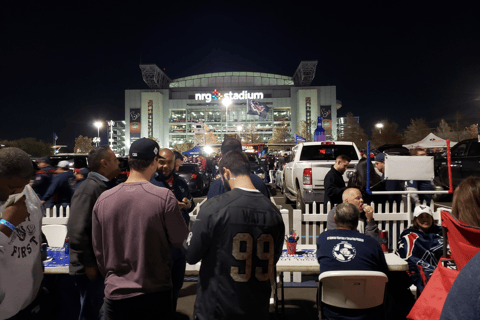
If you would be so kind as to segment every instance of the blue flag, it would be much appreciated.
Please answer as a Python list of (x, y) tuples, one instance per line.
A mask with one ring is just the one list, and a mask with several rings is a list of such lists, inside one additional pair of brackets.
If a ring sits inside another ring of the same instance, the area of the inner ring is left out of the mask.
[(261, 118), (266, 119), (268, 114), (269, 109), (267, 105), (263, 103), (259, 103), (259, 102), (248, 99), (247, 100), (247, 114), (256, 115), (257, 115)]
[(306, 139), (296, 134), (295, 135), (295, 142), (297, 145), (298, 140), (300, 142), (306, 142)]
[(53, 134), (54, 140), (56, 140), (58, 139), (58, 137), (55, 133)]

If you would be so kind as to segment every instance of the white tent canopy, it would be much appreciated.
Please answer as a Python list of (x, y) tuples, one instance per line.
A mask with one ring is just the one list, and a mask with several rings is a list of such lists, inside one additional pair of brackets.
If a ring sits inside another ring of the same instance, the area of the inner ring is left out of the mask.
[[(423, 148), (445, 148), (446, 146), (446, 140), (443, 139), (437, 136), (432, 133), (430, 133), (423, 139), (422, 140), (412, 144), (403, 145), (409, 149), (410, 149), (418, 147)], [(450, 141), (450, 147), (454, 146), (457, 142), (454, 142)]]

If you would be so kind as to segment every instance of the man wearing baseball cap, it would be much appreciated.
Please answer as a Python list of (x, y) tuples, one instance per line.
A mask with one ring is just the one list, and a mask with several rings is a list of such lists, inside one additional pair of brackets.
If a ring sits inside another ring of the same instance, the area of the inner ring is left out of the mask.
[[(397, 180), (384, 180), (385, 176), (385, 161), (386, 153), (378, 153), (375, 157), (375, 164), (376, 168), (381, 174), (382, 178), (384, 181), (385, 191), (400, 191), (404, 190), (403, 185), (403, 181)], [(388, 194), (387, 198), (390, 208), (390, 212), (392, 212), (394, 203), (396, 203), (398, 209), (403, 197), (399, 194)]]
[(160, 315), (167, 320), (172, 317), (172, 284), (169, 266), (170, 260), (169, 247), (180, 247), (187, 236), (188, 231), (174, 194), (170, 190), (153, 185), (150, 181), (158, 166), (160, 147), (153, 139), (143, 138), (132, 143), (129, 153), (130, 174), (126, 182), (102, 193), (94, 206), (92, 219), (93, 231), (93, 246), (100, 273), (105, 277), (105, 319), (147, 319), (154, 315)]
[[(65, 208), (70, 205), (71, 199), (73, 194), (72, 185), (75, 179), (75, 177), (69, 168), (69, 161), (63, 160), (57, 164), (56, 174), (53, 178), (51, 183), (47, 191), (41, 199), (43, 204), (55, 195), (56, 195), (54, 202), (57, 207), (61, 206)], [(64, 216), (66, 215), (66, 211), (64, 211)]]

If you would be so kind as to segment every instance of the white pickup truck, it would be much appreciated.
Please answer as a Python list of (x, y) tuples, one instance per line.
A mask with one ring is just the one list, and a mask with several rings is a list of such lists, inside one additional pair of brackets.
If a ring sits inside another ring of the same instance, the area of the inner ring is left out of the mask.
[(324, 186), (324, 178), (335, 162), (336, 157), (340, 155), (346, 155), (352, 160), (344, 176), (344, 180), (348, 182), (348, 171), (353, 172), (355, 166), (361, 158), (360, 153), (354, 142), (340, 141), (325, 141), (323, 142), (307, 142), (299, 144), (292, 149), (291, 161), (287, 163), (284, 168), (284, 173), (282, 191), (283, 192), (287, 203), (296, 202), (296, 208), (305, 211), (305, 204), (315, 203), (323, 203), (325, 191)]

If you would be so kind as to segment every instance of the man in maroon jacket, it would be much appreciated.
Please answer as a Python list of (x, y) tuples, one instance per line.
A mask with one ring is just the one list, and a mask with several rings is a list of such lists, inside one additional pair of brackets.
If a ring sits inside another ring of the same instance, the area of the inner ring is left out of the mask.
[(169, 267), (170, 260), (169, 247), (180, 247), (187, 236), (188, 230), (174, 195), (169, 189), (157, 187), (149, 182), (158, 166), (159, 146), (153, 139), (144, 138), (136, 141), (130, 147), (129, 157), (130, 175), (126, 182), (103, 193), (96, 202), (93, 212), (93, 246), (99, 269), (105, 279), (105, 319), (147, 319), (155, 315), (163, 319), (170, 319), (172, 315), (172, 282)]

